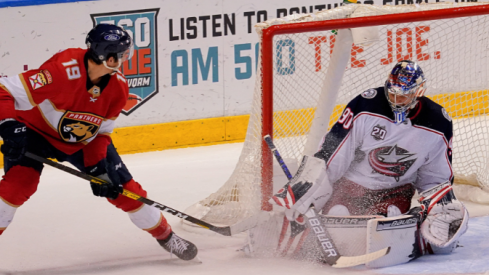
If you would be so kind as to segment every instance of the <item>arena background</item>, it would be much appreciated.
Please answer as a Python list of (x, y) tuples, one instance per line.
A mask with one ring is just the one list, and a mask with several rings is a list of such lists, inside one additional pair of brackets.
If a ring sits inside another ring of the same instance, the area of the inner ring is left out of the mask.
[[(134, 153), (172, 148), (244, 141), (253, 94), (258, 51), (258, 37), (252, 26), (258, 22), (295, 13), (307, 13), (337, 7), (343, 1), (337, 0), (306, 0), (299, 2), (292, 0), (241, 0), (146, 0), (56, 1), (52, 0), (38, 1), (0, 1), (0, 18), (2, 33), (0, 37), (0, 77), (6, 77), (20, 73), (24, 70), (37, 68), (46, 60), (60, 50), (73, 47), (85, 48), (85, 36), (95, 23), (108, 22), (120, 25), (132, 32), (137, 51), (133, 59), (122, 69), (129, 81), (131, 95), (127, 105), (117, 121), (116, 129), (112, 136), (115, 144), (121, 154)], [(392, 4), (411, 4), (413, 1), (383, 0), (358, 2), (377, 5)]]

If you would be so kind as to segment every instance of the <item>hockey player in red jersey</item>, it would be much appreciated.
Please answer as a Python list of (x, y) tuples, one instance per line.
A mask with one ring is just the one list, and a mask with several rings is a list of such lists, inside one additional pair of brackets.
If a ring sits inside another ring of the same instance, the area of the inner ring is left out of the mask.
[[(413, 253), (407, 256), (412, 259), (426, 253), (450, 253), (457, 245), (458, 239), (467, 229), (468, 213), (464, 205), (455, 198), (452, 188), (453, 174), (451, 165), (452, 155), (452, 121), (445, 109), (428, 98), (423, 96), (426, 89), (426, 79), (420, 67), (416, 62), (404, 60), (395, 65), (383, 87), (366, 90), (349, 102), (340, 118), (326, 135), (318, 152), (313, 156), (305, 157), (295, 177), (272, 198), (276, 203), (287, 208), (285, 213), (289, 220), (294, 221), (312, 206), (324, 215), (346, 216), (353, 215), (379, 215), (391, 217), (407, 213), (414, 214), (419, 218), (419, 230), (422, 238), (416, 239)], [(411, 201), (415, 193), (415, 188), (419, 193), (421, 206), (411, 209)]]
[(35, 193), (44, 165), (22, 155), (27, 151), (40, 156), (69, 162), (82, 171), (111, 182), (103, 185), (91, 184), (93, 195), (107, 198), (109, 202), (127, 213), (134, 224), (152, 235), (162, 247), (183, 260), (192, 260), (197, 254), (197, 249), (194, 244), (177, 236), (159, 210), (129, 198), (119, 195), (123, 188), (145, 197), (147, 193), (132, 177), (112, 143), (110, 135), (113, 130), (116, 119), (125, 105), (129, 94), (127, 80), (119, 71), (121, 64), (132, 57), (133, 49), (133, 42), (128, 32), (118, 26), (106, 24), (99, 24), (90, 31), (86, 38), (87, 49), (74, 48), (61, 51), (42, 64), (39, 69), (27, 71), (16, 76), (0, 79), (0, 134), (4, 142), (0, 149), (4, 156), (4, 176), (0, 183), (0, 234), (2, 234), (13, 219), (16, 209), (22, 205)]

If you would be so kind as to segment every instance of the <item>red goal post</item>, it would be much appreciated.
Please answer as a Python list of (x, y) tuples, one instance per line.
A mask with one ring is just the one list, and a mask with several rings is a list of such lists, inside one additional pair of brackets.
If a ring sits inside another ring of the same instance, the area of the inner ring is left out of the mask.
[(336, 120), (347, 102), (366, 89), (382, 86), (389, 71), (397, 61), (404, 59), (418, 61), (426, 75), (428, 88), (427, 95), (442, 105), (454, 120), (453, 163), (456, 178), (483, 187), (489, 187), (488, 163), (489, 155), (489, 122), (484, 118), (489, 108), (489, 4), (473, 3), (444, 3), (392, 6), (348, 5), (312, 14), (297, 14), (260, 23), (255, 26), (259, 35), (261, 49), (255, 89), (247, 134), (240, 159), (231, 177), (219, 190), (189, 209), (193, 214), (210, 222), (229, 224), (262, 210), (271, 210), (272, 206), (268, 202), (274, 189), (287, 182), (280, 170), (274, 172), (273, 157), (263, 140), (263, 136), (271, 134), (283, 158), (292, 166), (297, 165), (303, 154), (315, 152), (327, 130)]

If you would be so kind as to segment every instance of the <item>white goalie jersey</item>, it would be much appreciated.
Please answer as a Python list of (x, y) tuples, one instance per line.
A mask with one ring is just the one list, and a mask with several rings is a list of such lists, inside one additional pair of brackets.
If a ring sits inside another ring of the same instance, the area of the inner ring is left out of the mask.
[(320, 149), (314, 156), (324, 159), (327, 165), (328, 176), (331, 183), (335, 182), (341, 178), (345, 178), (366, 188), (373, 190), (378, 190), (392, 188), (407, 184), (413, 184), (420, 192), (446, 181), (453, 181), (453, 174), (451, 164), (452, 121), (445, 109), (428, 98), (421, 97), (416, 107), (410, 111), (408, 118), (405, 122), (399, 125), (395, 124), (392, 110), (387, 101), (383, 87), (364, 91), (347, 105), (342, 115), (325, 137)]

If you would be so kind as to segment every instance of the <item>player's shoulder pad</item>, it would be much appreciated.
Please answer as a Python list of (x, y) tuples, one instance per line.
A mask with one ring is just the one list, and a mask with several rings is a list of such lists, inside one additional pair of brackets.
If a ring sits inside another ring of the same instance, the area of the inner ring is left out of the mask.
[(116, 77), (120, 80), (124, 82), (124, 81), (127, 82), (127, 80), (125, 76), (121, 71), (117, 71), (115, 74)]
[(376, 89), (370, 88), (372, 89), (368, 89), (364, 91), (360, 94), (363, 98), (367, 99), (371, 99), (376, 97), (378, 93)]
[(421, 111), (417, 117), (413, 120), (413, 124), (415, 124), (429, 128), (435, 130), (435, 131), (444, 133), (445, 137), (449, 140), (451, 139), (453, 134), (453, 130), (452, 119), (446, 109), (442, 106), (438, 104), (430, 99), (426, 97), (421, 97), (419, 100), (422, 105)]
[(351, 99), (350, 103), (346, 106), (351, 109), (355, 115), (364, 112), (372, 113), (377, 114), (388, 117), (392, 117), (392, 111), (389, 105), (384, 92), (384, 87), (374, 88), (368, 89), (362, 92), (352, 100)]
[[(68, 74), (66, 73), (66, 69), (72, 67), (79, 67), (78, 72), (84, 74), (83, 70), (81, 70), (84, 66), (83, 58), (86, 50), (79, 48), (70, 48), (58, 52), (40, 66), (40, 69), (49, 71), (56, 77), (56, 81), (63, 80), (70, 80)], [(77, 79), (76, 77), (71, 79)]]
[[(48, 85), (54, 83), (58, 85), (63, 85), (72, 79), (78, 79), (84, 73), (79, 70), (67, 71), (67, 69), (76, 66), (80, 67), (80, 57), (84, 55), (85, 50), (81, 49), (66, 49), (55, 54), (41, 65), (39, 69), (26, 71), (22, 73), (26, 81), (30, 86), (31, 90), (36, 90), (42, 88), (44, 90), (52, 86)], [(70, 73), (76, 77), (69, 78)]]
[(128, 82), (125, 76), (119, 71), (112, 76), (112, 77), (117, 79), (118, 82), (120, 86), (126, 89), (128, 89)]
[(60, 50), (51, 57), (47, 62), (51, 61), (51, 60), (55, 61), (59, 61), (68, 62), (73, 60), (74, 59), (78, 61), (81, 56), (83, 61), (83, 57), (87, 50), (86, 49), (76, 48), (69, 48), (67, 49)]

